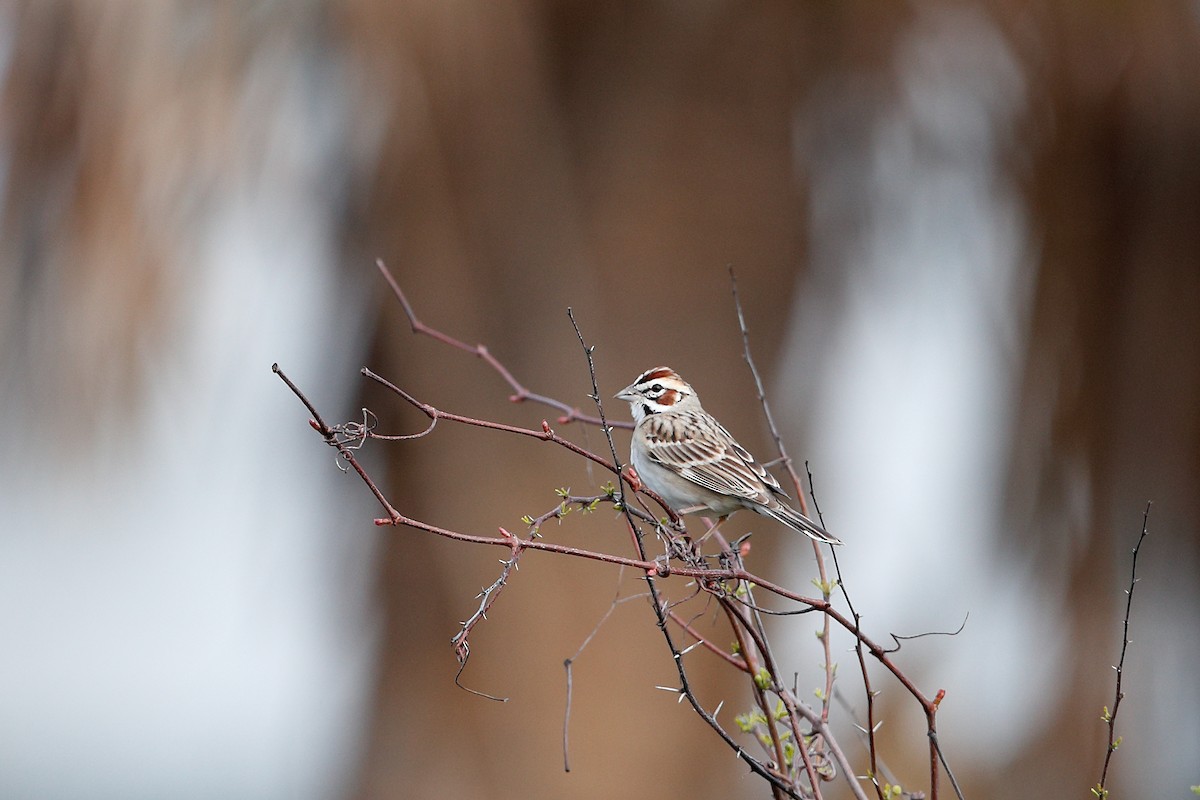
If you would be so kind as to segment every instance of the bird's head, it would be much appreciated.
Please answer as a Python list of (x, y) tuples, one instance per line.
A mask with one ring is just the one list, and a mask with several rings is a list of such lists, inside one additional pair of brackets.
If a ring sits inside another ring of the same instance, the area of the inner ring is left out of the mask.
[(639, 422), (647, 416), (666, 411), (676, 411), (700, 406), (694, 389), (673, 370), (667, 367), (656, 367), (643, 373), (630, 385), (614, 396), (618, 399), (629, 401), (635, 421)]

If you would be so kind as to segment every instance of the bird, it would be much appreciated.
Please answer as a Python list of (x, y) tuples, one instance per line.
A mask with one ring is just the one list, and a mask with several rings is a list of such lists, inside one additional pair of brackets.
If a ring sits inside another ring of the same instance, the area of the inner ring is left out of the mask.
[(778, 521), (816, 541), (837, 546), (842, 542), (786, 502), (789, 498), (775, 478), (702, 406), (696, 391), (671, 368), (662, 366), (647, 370), (614, 397), (629, 402), (635, 423), (631, 444), (631, 462), (641, 482), (657, 494), (679, 515), (707, 510), (718, 517), (718, 526), (735, 511), (748, 509)]

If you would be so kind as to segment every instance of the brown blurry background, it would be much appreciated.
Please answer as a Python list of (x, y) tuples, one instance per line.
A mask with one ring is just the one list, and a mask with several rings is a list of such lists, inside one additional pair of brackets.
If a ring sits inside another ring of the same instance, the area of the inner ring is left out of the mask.
[[(512, 700), (495, 704), (455, 689), (451, 637), (497, 572), (496, 554), (369, 522), (379, 512), (353, 476), (342, 476), (269, 366), (277, 360), (332, 420), (357, 418), (368, 404), (388, 433), (418, 431), (422, 419), (360, 383), (364, 363), (442, 409), (536, 427), (550, 411), (507, 402), (508, 389), (482, 362), (412, 335), (371, 263), (389, 262), (424, 320), (468, 342), (484, 342), (531, 389), (585, 406), (588, 374), (564, 311), (570, 305), (593, 345), (606, 398), (651, 365), (673, 365), (752, 451), (770, 449), (740, 348), (726, 269), (736, 267), (757, 358), (793, 455), (810, 461), (827, 526), (842, 538), (845, 579), (874, 636), (966, 627), (959, 637), (911, 641), (897, 658), (929, 692), (943, 687), (942, 742), (969, 797), (1081, 797), (1098, 780), (1130, 557), (1147, 499), (1155, 502), (1142, 560), (1112, 783), (1116, 796), (1183, 797), (1200, 778), (1200, 492), (1200, 13), (1194, 3), (1029, 5), (1023, 3), (364, 3), (4, 3), (0, 12), (2, 236), (0, 243), (0, 401), (10, 428), (0, 447), (0, 796), (45, 798), (765, 796), (764, 787), (669, 693), (674, 670), (644, 602), (623, 603), (576, 663), (570, 774), (562, 772), (563, 659), (573, 655), (618, 593), (637, 594), (636, 576), (532, 553), (474, 638), (465, 684)], [(483, 534), (552, 508), (559, 485), (586, 492), (605, 479), (548, 446), (440, 424), (432, 437), (365, 451), (399, 509), (432, 523)], [(883, 682), (885, 758), (906, 789), (926, 789), (924, 729), (899, 687)], [(802, 589), (814, 575), (809, 548), (759, 519), (733, 519), (734, 532), (755, 531), (752, 567)], [(698, 651), (691, 663), (710, 708), (725, 700), (727, 721), (751, 702), (738, 678)], [(555, 540), (623, 553), (628, 541), (609, 513), (546, 529)], [(813, 619), (772, 627), (803, 688), (818, 683)], [(848, 642), (837, 640), (842, 692), (861, 709)], [(562, 428), (596, 450), (597, 432)]]

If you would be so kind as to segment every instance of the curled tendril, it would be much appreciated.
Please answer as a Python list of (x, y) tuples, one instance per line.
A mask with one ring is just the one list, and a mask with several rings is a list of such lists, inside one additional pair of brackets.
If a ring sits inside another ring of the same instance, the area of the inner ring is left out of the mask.
[[(391, 441), (401, 441), (421, 438), (431, 433), (435, 427), (439, 418), (436, 414), (431, 417), (429, 424), (424, 430), (414, 434), (398, 435), (390, 435), (375, 433), (379, 423), (377, 416), (367, 408), (362, 408), (362, 420), (346, 422), (329, 428), (333, 435), (330, 445), (348, 450), (360, 450), (370, 438)], [(338, 468), (344, 472), (349, 468), (345, 465), (346, 458), (344, 453), (340, 453), (338, 459)]]

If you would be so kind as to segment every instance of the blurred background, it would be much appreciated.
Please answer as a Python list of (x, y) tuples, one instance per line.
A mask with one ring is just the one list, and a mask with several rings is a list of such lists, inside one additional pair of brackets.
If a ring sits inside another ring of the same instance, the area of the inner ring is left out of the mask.
[[(387, 260), (424, 320), (468, 342), (484, 342), (530, 389), (585, 406), (589, 376), (564, 311), (570, 305), (593, 345), (606, 398), (649, 366), (672, 365), (752, 451), (771, 450), (741, 351), (726, 268), (736, 268), (756, 356), (792, 455), (811, 464), (825, 525), (839, 536), (845, 581), (874, 638), (967, 626), (960, 635), (909, 641), (896, 659), (930, 694), (943, 687), (942, 744), (969, 797), (1083, 797), (1099, 779), (1130, 560), (1147, 500), (1155, 501), (1141, 566), (1111, 785), (1116, 796), (1185, 797), (1200, 774), (1200, 248), (1200, 6), (1195, 3), (470, 3), (467, 2), (2, 3), (0, 7), (0, 403), (8, 428), (0, 444), (0, 796), (18, 798), (764, 797), (767, 791), (691, 713), (655, 684), (673, 685), (673, 667), (644, 602), (622, 603), (575, 664), (570, 773), (562, 772), (563, 669), (616, 597), (641, 592), (635, 575), (532, 553), (474, 637), (464, 684), (512, 700), (498, 705), (455, 689), (451, 637), (498, 571), (497, 554), (370, 523), (379, 510), (355, 476), (343, 475), (269, 365), (277, 360), (333, 422), (377, 412), (383, 432), (414, 433), (424, 420), (358, 378), (364, 363), (436, 407), (536, 428), (548, 410), (507, 403), (508, 387), (480, 361), (412, 335), (372, 263)], [(442, 425), (428, 438), (364, 451), (403, 513), (482, 535), (554, 507), (556, 486), (591, 492), (605, 478), (546, 445)], [(877, 673), (885, 761), (905, 788), (927, 790), (926, 737), (914, 703)], [(759, 518), (733, 518), (728, 533), (756, 532), (750, 567), (803, 590), (815, 574), (810, 546)], [(815, 619), (778, 619), (771, 629), (804, 694), (820, 680)], [(699, 650), (690, 663), (709, 708), (726, 701), (725, 724), (752, 702), (741, 679)], [(607, 511), (545, 529), (552, 540), (627, 553), (622, 527)], [(864, 701), (847, 640), (835, 640), (842, 694), (860, 714)], [(597, 432), (559, 426), (586, 447), (604, 448)], [(842, 742), (864, 763), (847, 721)]]

